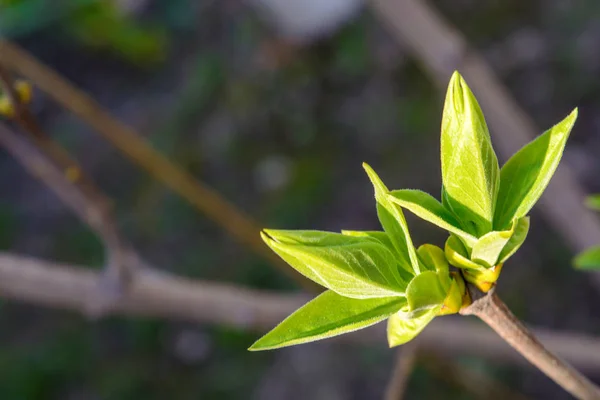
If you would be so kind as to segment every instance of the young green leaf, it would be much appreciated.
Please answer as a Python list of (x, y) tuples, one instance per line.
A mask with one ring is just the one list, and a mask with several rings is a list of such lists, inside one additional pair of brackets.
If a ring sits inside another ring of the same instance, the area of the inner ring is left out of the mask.
[[(378, 241), (386, 246), (386, 247), (391, 253), (396, 254), (396, 249), (391, 242), (388, 235), (384, 232), (380, 231), (357, 231), (343, 230), (340, 232), (344, 235), (356, 237), (367, 237)], [(410, 281), (414, 276), (414, 272), (403, 267), (399, 265), (398, 272), (403, 282), (402, 287), (406, 287)]]
[(396, 251), (389, 237), (385, 232), (379, 231), (359, 231), (343, 230), (340, 232), (344, 235), (354, 237), (365, 237), (369, 238), (374, 239), (385, 245), (391, 252)]
[(458, 313), (465, 303), (465, 295), (466, 287), (463, 279), (459, 272), (453, 272), (453, 279), (449, 279), (450, 285), (448, 289), (448, 294), (438, 315), (446, 315), (451, 314)]
[(450, 235), (445, 244), (445, 250), (444, 248), (445, 255), (449, 263), (454, 266), (461, 269), (469, 269), (476, 270), (485, 269), (485, 267), (470, 260), (468, 253), (464, 245), (458, 237), (454, 235)]
[(443, 304), (449, 290), (449, 286), (445, 288), (441, 281), (440, 277), (437, 272), (431, 271), (425, 271), (413, 279), (409, 284), (406, 290), (406, 296), (409, 308), (410, 316), (419, 316), (425, 311)]
[(385, 319), (406, 305), (406, 299), (397, 297), (358, 300), (341, 296), (333, 291), (326, 291), (293, 313), (276, 327), (252, 345), (249, 349), (253, 351), (274, 349), (318, 340), (331, 337), (370, 326)]
[(481, 292), (487, 293), (495, 284), (498, 279), (502, 269), (503, 265), (498, 263), (496, 266), (489, 268), (483, 268), (478, 270), (472, 269), (463, 269), (463, 276), (465, 280), (475, 285)]
[(449, 266), (443, 250), (438, 247), (434, 245), (428, 244), (422, 244), (417, 250), (417, 254), (419, 258), (423, 264), (428, 270), (449, 274)]
[(405, 283), (401, 278), (396, 267), (397, 263), (395, 256), (382, 244), (377, 240), (367, 237), (354, 237), (335, 233), (315, 231), (264, 230), (261, 234), (264, 241), (283, 259), (299, 272), (315, 282), (344, 296), (354, 298), (366, 298), (404, 296)]
[(441, 304), (429, 310), (419, 317), (407, 319), (402, 313), (397, 313), (390, 316), (388, 320), (387, 331), (388, 344), (390, 348), (407, 343), (415, 337), (437, 316), (443, 306)]
[(397, 251), (399, 257), (400, 265), (412, 273), (420, 273), (418, 261), (405, 218), (399, 206), (389, 201), (387, 197), (389, 191), (375, 172), (367, 163), (362, 164), (374, 188), (377, 205), (377, 213), (381, 224)]
[(476, 99), (459, 72), (454, 72), (450, 81), (445, 102), (442, 120), (441, 145), (441, 156), (442, 178), (445, 195), (443, 199), (444, 204), (462, 221), (474, 223), (476, 228), (475, 234), (479, 236), (492, 230), (494, 209), (499, 183), (499, 168), (497, 158), (492, 146), (487, 126), (482, 112)]
[(562, 156), (565, 144), (577, 117), (577, 108), (572, 113), (559, 123), (525, 146), (508, 160), (501, 170), (500, 179), (500, 188), (497, 201), (494, 219), (494, 228), (499, 230), (508, 228), (513, 220), (526, 216), (529, 211), (538, 200), (547, 186), (557, 167)]
[(596, 246), (588, 249), (578, 255), (575, 259), (574, 263), (577, 268), (586, 269), (600, 269), (600, 246)]
[(595, 210), (600, 211), (600, 194), (594, 194), (596, 195), (591, 195), (586, 198), (585, 203), (587, 207), (593, 210)]
[(512, 229), (505, 231), (492, 231), (479, 238), (477, 243), (473, 247), (471, 254), (471, 258), (474, 262), (479, 263), (487, 267), (491, 267), (496, 265), (500, 254), (512, 236), (514, 231)]
[(411, 190), (405, 189), (403, 190), (394, 190), (387, 196), (391, 201), (410, 211), (419, 217), (444, 229), (458, 236), (470, 246), (473, 246), (478, 239), (460, 228), (460, 224), (453, 214), (443, 207), (442, 204), (429, 194), (418, 190)]
[(529, 217), (524, 217), (515, 221), (516, 226), (515, 224), (512, 228), (514, 232), (508, 242), (502, 250), (499, 256), (498, 264), (502, 264), (516, 252), (521, 246), (525, 240), (529, 231), (530, 221)]

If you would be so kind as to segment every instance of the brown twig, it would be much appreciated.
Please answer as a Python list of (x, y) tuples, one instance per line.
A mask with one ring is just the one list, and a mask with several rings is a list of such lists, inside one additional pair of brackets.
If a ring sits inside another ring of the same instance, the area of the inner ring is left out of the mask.
[(400, 400), (404, 398), (408, 383), (416, 362), (418, 350), (418, 339), (404, 345), (397, 350), (395, 363), (390, 380), (386, 388), (384, 399), (387, 400)]
[(86, 122), (134, 162), (147, 171), (158, 180), (185, 199), (215, 222), (229, 234), (277, 267), (286, 275), (292, 278), (304, 288), (312, 291), (321, 290), (318, 286), (295, 271), (284, 262), (261, 241), (259, 234), (261, 228), (249, 217), (215, 191), (197, 180), (190, 174), (174, 164), (153, 148), (134, 130), (113, 117), (88, 95), (76, 88), (62, 77), (13, 44), (0, 38), (0, 61), (15, 71), (34, 82), (40, 89)]
[[(136, 271), (136, 279), (132, 281), (128, 291), (110, 310), (110, 314), (134, 317), (150, 317), (218, 325), (243, 330), (261, 333), (271, 328), (309, 300), (308, 296), (302, 294), (294, 295), (243, 288), (237, 286), (213, 282), (193, 281), (159, 272), (156, 268), (142, 264), (133, 253), (127, 253), (125, 259)], [(81, 265), (67, 265), (6, 253), (0, 253), (0, 296), (7, 299), (48, 307), (86, 313), (90, 299), (90, 293), (94, 290), (101, 275)], [(503, 340), (480, 324), (462, 318), (444, 317), (435, 319), (419, 336), (419, 345), (437, 353), (488, 358), (496, 363), (511, 363), (521, 366), (529, 365), (522, 362), (523, 358), (515, 352), (507, 351), (509, 347)], [(534, 333), (554, 352), (581, 368), (597, 371), (600, 366), (600, 353), (589, 349), (600, 349), (600, 340), (590, 337), (572, 333), (564, 333), (535, 329)], [(367, 345), (383, 344), (385, 340), (385, 324), (379, 324), (374, 327), (331, 339), (347, 343)]]
[(529, 361), (562, 387), (578, 399), (595, 400), (600, 399), (600, 388), (596, 386), (584, 376), (567, 363), (548, 351), (529, 329), (522, 324), (495, 293), (493, 288), (486, 296), (470, 286), (471, 297), (476, 300), (468, 307), (462, 310), (460, 314), (477, 316), (494, 330), (501, 337)]
[(98, 235), (103, 242), (107, 256), (105, 272), (97, 290), (93, 292), (97, 295), (95, 301), (89, 304), (89, 313), (100, 314), (123, 294), (132, 277), (132, 271), (123, 258), (125, 249), (124, 245), (120, 238), (114, 222), (100, 192), (90, 190), (93, 186), (74, 183), (68, 176), (63, 168), (59, 167), (52, 162), (45, 151), (48, 147), (35, 146), (5, 124), (0, 123), (0, 144), (33, 175), (43, 182), (85, 223)]

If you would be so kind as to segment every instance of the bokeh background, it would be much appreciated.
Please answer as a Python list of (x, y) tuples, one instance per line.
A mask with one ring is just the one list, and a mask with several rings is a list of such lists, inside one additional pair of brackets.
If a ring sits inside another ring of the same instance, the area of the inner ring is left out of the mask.
[[(113, 0), (0, 0), (0, 35), (16, 42), (94, 97), (120, 119), (139, 130), (154, 147), (268, 227), (333, 230), (378, 228), (371, 186), (360, 165), (368, 161), (391, 188), (418, 188), (436, 194), (439, 190), (439, 132), (443, 93), (360, 0), (307, 1), (299, 12), (297, 0)], [(0, 399), (380, 399), (392, 369), (394, 353), (382, 346), (364, 347), (327, 341), (273, 352), (250, 353), (245, 350), (258, 335), (219, 327), (117, 316), (93, 322), (80, 315), (0, 300)], [(435, 1), (430, 3), (459, 28), (539, 126), (547, 128), (565, 116), (576, 105), (581, 113), (564, 155), (589, 193), (600, 190), (600, 5), (595, 1)], [(31, 106), (45, 128), (83, 164), (86, 170), (115, 202), (119, 226), (145, 258), (180, 276), (236, 283), (256, 288), (297, 291), (299, 287), (235, 241), (202, 214), (131, 163), (81, 121), (38, 91)], [(600, 334), (600, 293), (586, 274), (571, 269), (572, 252), (538, 212), (533, 210), (530, 237), (502, 274), (500, 292), (515, 313), (533, 325), (592, 334)], [(99, 269), (103, 261), (102, 243), (41, 184), (4, 152), (0, 152), (0, 249)], [(569, 398), (538, 371), (464, 356), (453, 361), (478, 370), (531, 397), (549, 399)], [(462, 399), (475, 398), (418, 363), (409, 383), (407, 399)], [(445, 234), (409, 216), (409, 223), (417, 242), (443, 243)]]

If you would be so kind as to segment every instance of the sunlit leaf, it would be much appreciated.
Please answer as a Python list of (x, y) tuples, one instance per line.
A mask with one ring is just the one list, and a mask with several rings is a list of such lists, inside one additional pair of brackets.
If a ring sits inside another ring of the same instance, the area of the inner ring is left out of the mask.
[[(384, 232), (380, 231), (357, 231), (343, 230), (340, 232), (344, 235), (358, 237), (368, 237), (376, 240), (385, 245), (386, 247), (391, 253), (396, 254), (396, 249), (393, 245), (388, 235)], [(402, 286), (404, 287), (408, 284), (415, 274), (412, 270), (408, 270), (400, 265), (399, 261), (397, 270), (402, 280), (406, 284)]]
[(393, 347), (407, 343), (419, 334), (438, 314), (443, 305), (440, 305), (427, 311), (422, 315), (416, 318), (407, 319), (403, 318), (403, 314), (394, 314), (389, 317), (387, 328), (387, 335), (389, 347)]
[(443, 203), (462, 221), (474, 223), (475, 231), (468, 232), (479, 236), (492, 230), (495, 199), (498, 191), (499, 173), (498, 161), (492, 146), (487, 126), (482, 112), (473, 94), (459, 73), (455, 72), (450, 81), (446, 97), (442, 119), (441, 150), (442, 179), (445, 192)]
[(248, 350), (266, 350), (310, 342), (331, 337), (370, 326), (385, 319), (406, 305), (406, 300), (402, 298), (353, 299), (341, 296), (333, 291), (326, 291), (293, 313), (276, 327), (251, 346)]
[(508, 160), (501, 170), (500, 188), (497, 201), (494, 222), (495, 229), (506, 229), (514, 219), (524, 217), (538, 200), (547, 186), (557, 167), (562, 156), (565, 144), (577, 117), (577, 108), (569, 116), (525, 146)]
[(438, 315), (446, 315), (451, 314), (458, 313), (463, 306), (466, 288), (464, 281), (461, 276), (459, 272), (453, 272), (453, 277), (450, 281), (451, 283), (447, 293), (448, 293), (445, 299)]
[(498, 264), (493, 267), (489, 268), (482, 268), (478, 270), (474, 269), (463, 269), (463, 275), (465, 280), (473, 284), (481, 291), (485, 293), (489, 291), (495, 284), (498, 279), (502, 269), (503, 264)]
[(483, 264), (488, 267), (496, 265), (500, 254), (512, 236), (514, 230), (509, 230), (505, 231), (492, 231), (479, 238), (477, 242), (473, 247), (471, 254), (471, 258), (474, 262)]
[(459, 238), (454, 235), (450, 235), (445, 244), (444, 252), (447, 259), (450, 264), (458, 268), (465, 269), (471, 269), (475, 270), (484, 269), (485, 267), (470, 260), (468, 253), (464, 245)]
[(477, 238), (462, 230), (459, 222), (454, 215), (442, 206), (442, 204), (429, 194), (418, 190), (411, 190), (405, 189), (403, 190), (394, 190), (387, 196), (391, 201), (410, 211), (419, 217), (444, 229), (458, 236), (470, 246), (476, 244)]
[(423, 312), (432, 308), (434, 308), (443, 303), (448, 293), (449, 287), (444, 287), (438, 273), (433, 271), (425, 271), (413, 279), (409, 284), (406, 290), (406, 296), (408, 303), (410, 314), (418, 316)]
[(389, 191), (375, 172), (367, 163), (362, 164), (374, 187), (377, 206), (377, 213), (381, 224), (397, 251), (401, 266), (409, 271), (417, 274), (420, 272), (418, 261), (405, 218), (399, 206), (391, 202), (387, 196)]
[(529, 229), (530, 225), (530, 221), (529, 217), (523, 217), (516, 221), (516, 225), (514, 228), (514, 232), (508, 242), (503, 249), (499, 256), (498, 263), (502, 264), (516, 252), (521, 246), (524, 242), (527, 236)]
[(377, 240), (383, 244), (392, 252), (394, 252), (394, 247), (389, 237), (385, 232), (381, 231), (362, 231), (342, 230), (341, 232), (343, 235), (355, 237), (366, 237)]
[(435, 271), (448, 272), (449, 268), (448, 263), (445, 257), (443, 250), (438, 247), (434, 245), (428, 244), (424, 244), (417, 249), (417, 253), (420, 259), (427, 269)]
[(576, 267), (583, 269), (600, 269), (600, 246), (596, 246), (588, 249), (578, 255), (577, 256), (574, 261)]
[(403, 296), (406, 284), (398, 274), (396, 258), (386, 247), (377, 240), (367, 237), (355, 237), (335, 233), (316, 231), (265, 230), (261, 234), (264, 241), (283, 259), (299, 272), (315, 282), (344, 296), (355, 298), (365, 298)]

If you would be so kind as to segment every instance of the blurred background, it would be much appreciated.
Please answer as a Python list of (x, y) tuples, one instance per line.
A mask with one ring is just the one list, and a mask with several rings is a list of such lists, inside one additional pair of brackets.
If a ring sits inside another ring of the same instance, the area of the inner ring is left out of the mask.
[[(379, 229), (371, 187), (360, 163), (367, 160), (391, 188), (418, 188), (437, 195), (440, 185), (438, 135), (444, 94), (362, 0), (112, 0), (0, 0), (0, 36), (14, 41), (88, 93), (120, 119), (138, 130), (154, 147), (267, 227), (294, 229)], [(113, 317), (93, 322), (80, 315), (0, 300), (0, 399), (380, 399), (392, 370), (394, 353), (384, 346), (356, 346), (330, 341), (257, 354), (245, 350), (259, 335), (219, 327), (137, 318)], [(551, 127), (577, 105), (581, 113), (564, 155), (587, 192), (600, 191), (600, 4), (595, 1), (431, 1), (486, 59), (513, 96), (541, 128)], [(79, 119), (36, 90), (32, 108), (46, 130), (77, 158), (101, 188), (114, 199), (119, 226), (143, 257), (173, 273), (186, 277), (231, 282), (255, 288), (299, 291), (294, 283), (249, 251), (186, 202), (132, 164)], [(529, 323), (553, 329), (600, 335), (600, 293), (588, 276), (571, 268), (572, 252), (539, 213), (534, 211), (529, 239), (504, 270), (498, 290), (516, 314)], [(0, 249), (99, 269), (103, 262), (102, 243), (47, 189), (4, 152), (0, 152)], [(478, 370), (535, 399), (569, 398), (537, 370), (463, 356), (452, 361)], [(407, 399), (469, 399), (474, 397), (418, 362), (409, 383)], [(416, 243), (444, 244), (444, 233), (408, 216)]]

